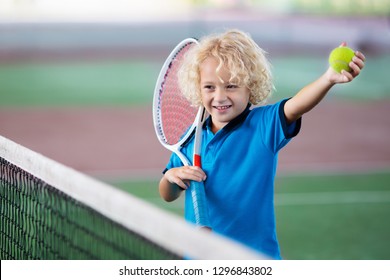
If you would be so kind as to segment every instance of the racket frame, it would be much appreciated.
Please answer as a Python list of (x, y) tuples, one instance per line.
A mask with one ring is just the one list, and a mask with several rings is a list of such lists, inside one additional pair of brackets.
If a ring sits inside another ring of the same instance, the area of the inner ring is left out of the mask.
[[(180, 51), (183, 48), (187, 45), (193, 43), (198, 44), (197, 40), (193, 38), (187, 38), (180, 42), (171, 52), (165, 61), (163, 66), (160, 71), (154, 91), (153, 104), (153, 118), (154, 126), (158, 140), (164, 147), (177, 155), (185, 166), (189, 166), (190, 163), (186, 156), (180, 151), (183, 145), (192, 135), (195, 131), (193, 158), (193, 165), (196, 166), (201, 167), (201, 153), (202, 131), (202, 127), (204, 122), (209, 115), (203, 106), (200, 106), (197, 113), (194, 121), (183, 137), (177, 143), (172, 145), (168, 144), (164, 135), (163, 124), (161, 120), (161, 111), (159, 107), (166, 73), (175, 57)], [(196, 224), (201, 227), (210, 228), (210, 224), (208, 216), (207, 210), (201, 208), (207, 208), (204, 185), (203, 182), (190, 181), (190, 188), (192, 199), (194, 204), (194, 208), (199, 208), (199, 211), (194, 210)]]
[(153, 116), (154, 126), (156, 133), (158, 139), (163, 146), (167, 149), (175, 153), (180, 159), (184, 165), (189, 166), (190, 164), (189, 160), (181, 153), (180, 149), (192, 134), (196, 127), (198, 123), (198, 119), (200, 118), (201, 108), (199, 109), (194, 122), (184, 135), (179, 142), (173, 145), (169, 145), (166, 140), (163, 132), (164, 130), (162, 121), (160, 121), (162, 117), (161, 114), (161, 110), (155, 109), (160, 106), (160, 102), (162, 91), (162, 89), (165, 78), (166, 73), (170, 66), (173, 60), (179, 51), (188, 44), (194, 43), (198, 44), (197, 40), (193, 38), (187, 38), (182, 41), (175, 47), (167, 58), (163, 66), (160, 71), (155, 88), (154, 92), (153, 105)]

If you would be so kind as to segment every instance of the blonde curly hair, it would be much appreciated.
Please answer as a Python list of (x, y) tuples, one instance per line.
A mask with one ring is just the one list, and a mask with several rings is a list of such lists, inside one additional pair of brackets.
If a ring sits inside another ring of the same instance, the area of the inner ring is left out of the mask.
[(191, 48), (185, 57), (178, 73), (178, 79), (180, 88), (185, 96), (195, 106), (202, 105), (200, 83), (200, 66), (207, 58), (212, 57), (219, 61), (219, 65), (217, 68), (217, 73), (224, 65), (228, 68), (231, 74), (230, 82), (233, 82), (238, 85), (247, 87), (250, 92), (250, 104), (257, 105), (264, 103), (272, 93), (274, 87), (272, 80), (271, 67), (269, 62), (265, 56), (265, 51), (260, 48), (253, 40), (250, 35), (238, 30), (233, 29), (220, 34), (214, 34), (204, 37), (200, 40), (199, 44)]

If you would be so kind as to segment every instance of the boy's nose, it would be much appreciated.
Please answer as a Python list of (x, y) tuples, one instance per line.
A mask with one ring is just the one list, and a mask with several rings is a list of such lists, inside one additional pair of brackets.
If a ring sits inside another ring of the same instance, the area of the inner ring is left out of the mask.
[(225, 101), (227, 97), (225, 91), (222, 89), (217, 89), (215, 92), (214, 100), (220, 102)]

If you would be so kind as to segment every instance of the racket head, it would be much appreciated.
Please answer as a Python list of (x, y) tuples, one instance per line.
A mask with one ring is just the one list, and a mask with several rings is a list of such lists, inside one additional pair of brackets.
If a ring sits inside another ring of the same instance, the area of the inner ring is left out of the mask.
[[(200, 153), (202, 125), (207, 116), (203, 106), (199, 108), (194, 107), (184, 96), (179, 87), (177, 74), (185, 54), (194, 44), (198, 44), (197, 40), (192, 38), (187, 38), (181, 42), (175, 47), (166, 60), (159, 74), (154, 91), (153, 106), (153, 120), (156, 134), (161, 144), (178, 155), (184, 165), (189, 165), (189, 161), (180, 151), (181, 146), (184, 144), (196, 129), (195, 136), (194, 163), (198, 157), (200, 166)], [(190, 190), (194, 206), (195, 222), (198, 226), (210, 228), (205, 191), (203, 182), (190, 181)], [(195, 154), (199, 154), (199, 156), (195, 156)]]
[(195, 121), (198, 113), (198, 108), (194, 107), (183, 95), (179, 87), (177, 75), (185, 54), (193, 46), (199, 42), (193, 38), (187, 38), (179, 43), (170, 54), (166, 60), (159, 74), (154, 91), (153, 106), (153, 120), (156, 134), (161, 144), (168, 149), (174, 152), (178, 152), (180, 147), (192, 134), (197, 124)]

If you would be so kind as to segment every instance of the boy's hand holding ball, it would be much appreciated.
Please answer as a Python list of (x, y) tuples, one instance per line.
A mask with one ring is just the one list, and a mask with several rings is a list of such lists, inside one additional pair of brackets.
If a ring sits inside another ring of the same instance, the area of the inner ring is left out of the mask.
[(349, 63), (353, 60), (351, 59), (355, 56), (355, 52), (344, 44), (332, 50), (329, 57), (329, 64), (336, 72), (341, 73), (343, 69), (344, 70), (348, 72), (352, 71), (351, 70)]
[(328, 79), (332, 84), (341, 83), (346, 83), (352, 81), (355, 77), (359, 75), (364, 66), (365, 56), (360, 52), (355, 52), (352, 48), (347, 47), (346, 43), (342, 43), (341, 45), (333, 50), (332, 51), (329, 56), (329, 63), (330, 67), (327, 73)]

